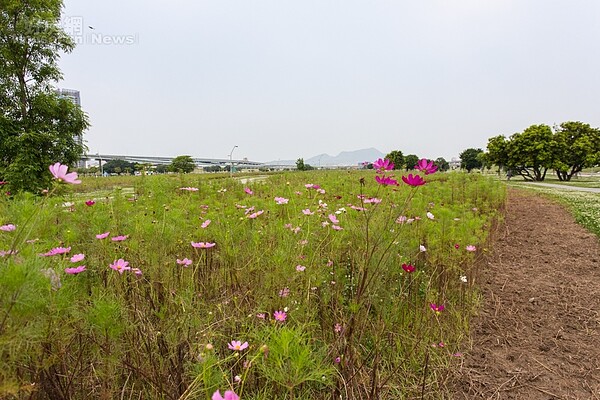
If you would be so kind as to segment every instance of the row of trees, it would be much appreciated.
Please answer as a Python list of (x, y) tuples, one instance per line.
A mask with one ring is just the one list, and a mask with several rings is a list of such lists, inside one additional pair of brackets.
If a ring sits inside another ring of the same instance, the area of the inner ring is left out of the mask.
[(543, 124), (530, 126), (521, 133), (516, 133), (507, 138), (503, 135), (496, 136), (489, 139), (484, 159), (487, 163), (496, 165), (501, 168), (514, 174), (520, 175), (527, 180), (543, 181), (549, 169), (555, 172), (560, 181), (570, 181), (573, 176), (584, 169), (600, 164), (600, 129), (592, 127), (586, 123), (569, 121), (552, 128)]
[[(411, 154), (404, 156), (400, 150), (393, 150), (388, 154), (384, 157), (394, 163), (395, 169), (399, 170), (401, 169), (412, 170), (418, 162), (420, 158), (416, 154)], [(437, 166), (439, 171), (446, 171), (450, 168), (449, 164), (442, 156), (434, 160), (434, 164)]]

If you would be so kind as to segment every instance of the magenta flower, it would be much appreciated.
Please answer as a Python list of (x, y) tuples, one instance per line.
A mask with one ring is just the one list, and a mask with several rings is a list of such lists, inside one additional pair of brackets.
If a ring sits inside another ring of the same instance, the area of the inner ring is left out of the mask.
[(75, 254), (77, 255), (73, 255), (70, 259), (71, 262), (76, 263), (82, 261), (85, 257), (85, 255), (83, 254)]
[(249, 345), (248, 346), (248, 342), (241, 343), (241, 341), (237, 341), (233, 340), (229, 343), (228, 342), (228, 347), (230, 350), (239, 351), (246, 349)]
[(120, 273), (121, 275), (124, 271), (132, 269), (129, 266), (129, 262), (126, 261), (122, 259), (120, 259), (115, 261), (114, 260), (114, 264), (110, 264), (110, 268)]
[(7, 181), (0, 181), (0, 186), (4, 185), (8, 183)]
[(377, 182), (381, 185), (392, 186), (397, 186), (399, 185), (397, 181), (391, 177), (387, 176), (376, 176), (375, 178)]
[(402, 269), (408, 273), (411, 273), (415, 271), (415, 267), (413, 265), (409, 264), (402, 264)]
[(225, 391), (224, 395), (223, 397), (220, 393), (218, 389), (212, 396), (212, 400), (238, 400), (240, 399), (238, 395), (233, 391)]
[(84, 265), (79, 266), (74, 268), (65, 268), (65, 273), (75, 275), (80, 273), (86, 270), (86, 266)]
[(98, 234), (97, 233), (96, 238), (100, 240), (107, 238), (109, 236), (110, 232), (104, 232), (106, 233)]
[(311, 212), (310, 209), (305, 209), (301, 211), (303, 212), (302, 213), (305, 215), (313, 215), (314, 213), (315, 212)]
[(337, 365), (338, 364), (341, 362), (341, 356), (340, 358), (339, 356), (335, 358), (334, 361)]
[(308, 189), (314, 189), (316, 190), (321, 188), (320, 185), (315, 185), (317, 184), (308, 183), (310, 184), (305, 184), (305, 187)]
[(43, 256), (51, 256), (68, 253), (71, 249), (71, 247), (66, 248), (62, 247), (56, 247), (47, 252), (48, 253), (40, 254)]
[(384, 160), (380, 158), (373, 163), (373, 168), (380, 172), (388, 170), (393, 170), (395, 166), (394, 163), (387, 159)]
[(418, 175), (414, 175), (410, 174), (407, 176), (409, 177), (403, 176), (402, 177), (403, 182), (411, 186), (415, 187), (420, 186), (425, 184), (425, 182), (423, 178)]
[(128, 237), (128, 235), (119, 235), (121, 236), (116, 236), (111, 238), (112, 241), (117, 242), (126, 240)]
[(290, 200), (282, 197), (275, 197), (274, 200), (275, 200), (277, 204), (287, 204), (289, 201)]
[(244, 187), (244, 192), (249, 195), (253, 195), (254, 194), (252, 190), (250, 188), (246, 187), (245, 189)]
[(88, 200), (85, 202), (86, 206), (93, 206), (95, 203), (95, 201), (93, 200)]
[(205, 249), (213, 247), (217, 244), (216, 243), (204, 242), (194, 242), (192, 241), (191, 243), (192, 247), (197, 248), (203, 248)]
[(466, 251), (473, 252), (475, 252), (477, 250), (476, 246), (472, 245), (468, 245), (465, 247)]
[(17, 227), (13, 224), (6, 224), (8, 225), (4, 225), (0, 226), (0, 231), (11, 232), (9, 231), (14, 231), (16, 228)]
[(440, 304), (441, 305), (436, 305), (435, 303), (431, 303), (430, 305), (430, 309), (438, 314), (442, 312), (445, 308), (444, 305)]
[(338, 323), (337, 322), (334, 326), (334, 332), (339, 333), (341, 333), (342, 329), (342, 325)]
[(206, 228), (210, 225), (211, 221), (212, 220), (208, 219), (206, 220), (201, 224), (201, 228)]
[(59, 163), (55, 163), (54, 165), (50, 165), (49, 168), (50, 171), (56, 180), (60, 181), (64, 181), (66, 183), (75, 184), (79, 184), (82, 182), (76, 178), (78, 178), (78, 174), (75, 172), (67, 173), (68, 167)]
[(279, 322), (283, 322), (286, 320), (287, 316), (286, 312), (284, 311), (279, 310), (274, 312), (274, 316), (275, 320)]
[(425, 172), (426, 175), (435, 173), (437, 171), (438, 167), (434, 165), (434, 161), (429, 161), (426, 159), (420, 159), (417, 164), (414, 168), (421, 171)]
[(455, 244), (454, 247), (455, 249), (459, 249), (460, 248), (460, 244)]
[(186, 267), (192, 264), (192, 260), (187, 259), (189, 258), (184, 258), (183, 260), (177, 259), (176, 261), (178, 265), (182, 265), (182, 266)]
[(339, 224), (339, 220), (337, 218), (335, 214), (329, 214), (328, 217), (330, 221), (334, 224)]

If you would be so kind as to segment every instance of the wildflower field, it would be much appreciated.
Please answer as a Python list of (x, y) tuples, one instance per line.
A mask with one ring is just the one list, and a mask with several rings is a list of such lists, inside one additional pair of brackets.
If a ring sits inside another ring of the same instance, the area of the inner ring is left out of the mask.
[(504, 185), (496, 180), (463, 173), (435, 173), (426, 166), (397, 180), (383, 161), (376, 171), (319, 171), (278, 174), (243, 184), (237, 179), (200, 174), (128, 177), (131, 188), (119, 187), (119, 178), (83, 178), (80, 186), (55, 165), (53, 174), (63, 180), (42, 197), (24, 194), (0, 200), (0, 398), (7, 399), (340, 399), (440, 397), (449, 369), (461, 358), (461, 344), (468, 334), (469, 318), (479, 305), (476, 286), (478, 262), (485, 252), (488, 235), (500, 215), (505, 196)]

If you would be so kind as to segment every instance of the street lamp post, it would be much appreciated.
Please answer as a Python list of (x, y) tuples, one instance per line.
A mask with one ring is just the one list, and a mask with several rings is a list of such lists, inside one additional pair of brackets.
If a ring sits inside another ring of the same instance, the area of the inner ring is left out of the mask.
[(233, 169), (233, 164), (232, 157), (233, 151), (239, 146), (235, 145), (232, 149), (229, 155), (230, 165), (230, 177), (232, 177)]

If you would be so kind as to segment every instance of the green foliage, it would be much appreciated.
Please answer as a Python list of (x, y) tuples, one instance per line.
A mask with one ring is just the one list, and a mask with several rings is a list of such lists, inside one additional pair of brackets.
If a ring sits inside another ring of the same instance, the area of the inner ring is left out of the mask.
[(551, 168), (556, 158), (557, 144), (553, 137), (553, 133), (550, 127), (546, 125), (541, 124), (528, 127), (524, 132), (515, 134), (510, 137), (510, 141), (508, 145), (508, 167), (528, 180), (543, 181), (546, 175), (547, 170)]
[(193, 172), (196, 166), (191, 156), (182, 155), (174, 158), (171, 163), (169, 167), (169, 171), (173, 172), (186, 173)]
[(394, 169), (402, 169), (405, 163), (403, 153), (398, 150), (394, 150), (385, 156), (385, 160), (386, 158), (394, 163)]
[(124, 160), (112, 160), (105, 163), (102, 168), (105, 173), (111, 174), (115, 174), (126, 173), (127, 170), (129, 173), (135, 169), (135, 164)]
[(480, 155), (483, 154), (483, 150), (478, 148), (477, 149), (473, 148), (470, 148), (463, 151), (459, 154), (461, 161), (461, 168), (466, 169), (469, 173), (473, 169), (482, 168), (483, 164)]
[(505, 136), (499, 135), (488, 139), (487, 150), (487, 159), (490, 164), (497, 165), (501, 169), (509, 164), (508, 143)]
[(69, 165), (74, 164), (85, 150), (79, 139), (89, 124), (86, 115), (68, 99), (61, 98), (55, 93), (50, 85), (62, 78), (57, 63), (60, 53), (72, 51), (74, 43), (59, 27), (62, 1), (56, 0), (43, 1), (39, 0), (25, 2), (12, 0), (0, 0), (0, 180), (9, 181), (9, 188), (12, 192), (23, 190), (35, 192), (47, 187), (50, 179), (49, 165), (58, 162)]
[(414, 168), (417, 164), (419, 160), (419, 156), (412, 154), (410, 154), (404, 157), (404, 164), (407, 172), (408, 171), (414, 169)]
[(438, 157), (434, 162), (434, 163), (438, 168), (439, 171), (444, 172), (449, 170), (450, 168), (450, 166), (448, 162), (442, 157)]
[(553, 166), (560, 181), (570, 181), (573, 175), (583, 170), (583, 168), (590, 167), (600, 164), (600, 129), (591, 127), (590, 125), (579, 122), (565, 122), (555, 128), (555, 133), (554, 137), (557, 144), (557, 153)]
[(299, 158), (296, 162), (296, 169), (299, 171), (309, 171), (315, 169), (309, 164), (305, 164), (303, 158)]

